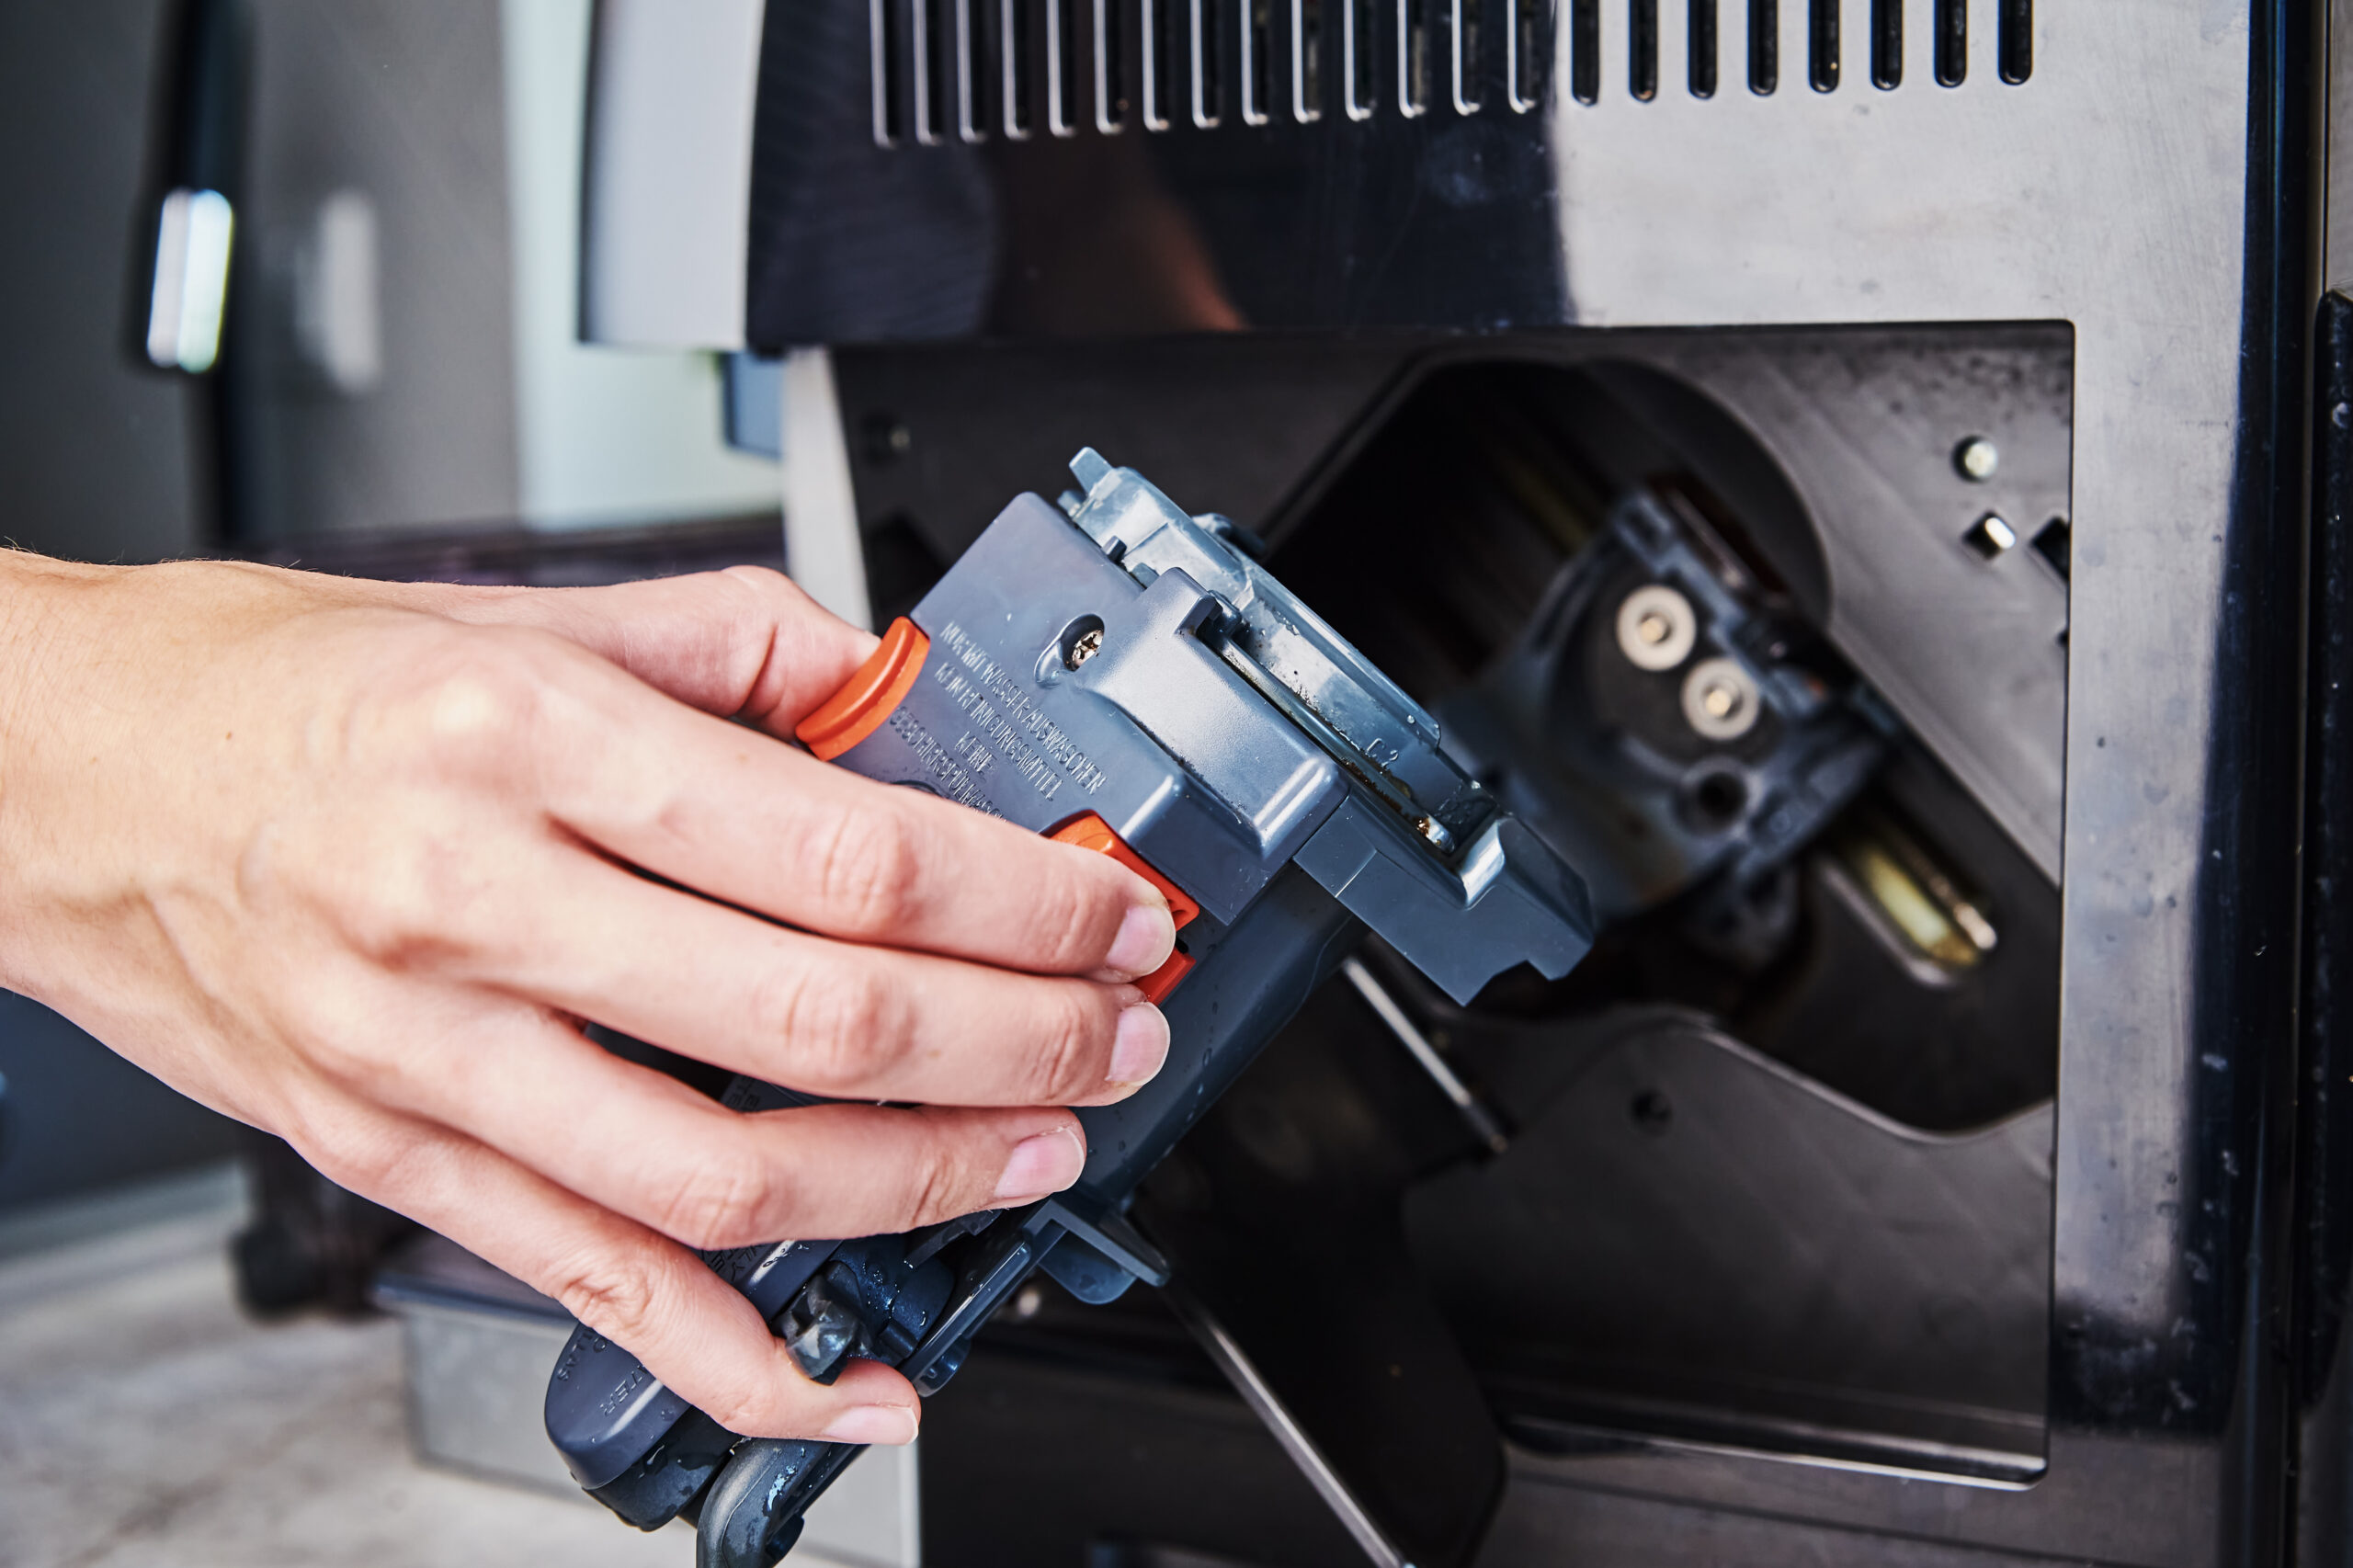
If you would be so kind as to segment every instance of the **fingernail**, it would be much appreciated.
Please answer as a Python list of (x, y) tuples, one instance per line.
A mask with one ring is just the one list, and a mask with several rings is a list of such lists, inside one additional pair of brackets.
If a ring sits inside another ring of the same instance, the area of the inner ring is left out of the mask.
[(1141, 1002), (1126, 1007), (1119, 1017), (1108, 1082), (1122, 1088), (1147, 1083), (1158, 1073), (1168, 1053), (1171, 1031), (1164, 1015), (1153, 1004)]
[(1085, 1165), (1086, 1151), (1079, 1138), (1065, 1127), (1031, 1136), (1014, 1146), (995, 1194), (995, 1201), (1009, 1206), (1039, 1199), (1067, 1187), (1077, 1179)]
[(917, 1434), (918, 1421), (915, 1411), (904, 1406), (878, 1404), (854, 1407), (841, 1414), (819, 1435), (823, 1440), (847, 1444), (900, 1446), (914, 1440)]
[(1129, 908), (1106, 960), (1106, 968), (1129, 978), (1151, 973), (1166, 961), (1174, 949), (1175, 928), (1170, 912), (1164, 904), (1135, 904)]

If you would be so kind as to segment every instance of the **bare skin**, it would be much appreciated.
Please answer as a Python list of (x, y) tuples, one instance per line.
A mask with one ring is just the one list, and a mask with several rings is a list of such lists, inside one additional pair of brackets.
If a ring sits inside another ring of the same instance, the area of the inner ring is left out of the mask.
[[(897, 1372), (861, 1361), (826, 1388), (805, 1380), (750, 1308), (688, 1249), (888, 1232), (1049, 1194), (1076, 1179), (1085, 1141), (1067, 1107), (1119, 1100), (1159, 1070), (1168, 1030), (1129, 982), (1164, 962), (1175, 935), (1159, 893), (1115, 864), (911, 790), (872, 785), (779, 742), (874, 646), (775, 573), (748, 569), (603, 589), (517, 590), (375, 585), (241, 564), (76, 567), (20, 554), (0, 557), (0, 983), (44, 1002), (193, 1098), (284, 1137), (334, 1180), (426, 1223), (554, 1297), (728, 1427), (748, 1435), (904, 1443), (919, 1424), (917, 1397)], [(743, 1118), (592, 1044), (590, 1020), (722, 1066), (849, 1103)]]

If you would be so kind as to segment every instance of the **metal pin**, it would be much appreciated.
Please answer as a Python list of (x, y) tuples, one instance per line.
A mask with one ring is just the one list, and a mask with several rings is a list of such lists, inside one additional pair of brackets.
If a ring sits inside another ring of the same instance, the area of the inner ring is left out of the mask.
[(1694, 667), (1682, 687), (1683, 712), (1691, 728), (1704, 738), (1722, 742), (1739, 739), (1754, 729), (1760, 716), (1760, 693), (1749, 674), (1736, 661), (1722, 656), (1707, 659)]
[(1450, 1102), (1491, 1152), (1499, 1154), (1507, 1148), (1509, 1140), (1500, 1117), (1466, 1085), (1381, 983), (1360, 960), (1351, 956), (1341, 963), (1342, 973)]
[(1988, 513), (1979, 518), (1963, 536), (1963, 541), (1976, 553), (1987, 561), (1993, 561), (2005, 553), (2016, 545), (2018, 540), (2015, 530), (1999, 514)]
[(1677, 590), (1662, 584), (1651, 584), (1632, 591), (1620, 604), (1614, 627), (1621, 653), (1636, 668), (1659, 673), (1676, 668), (1690, 654), (1697, 639), (1697, 616), (1688, 599)]

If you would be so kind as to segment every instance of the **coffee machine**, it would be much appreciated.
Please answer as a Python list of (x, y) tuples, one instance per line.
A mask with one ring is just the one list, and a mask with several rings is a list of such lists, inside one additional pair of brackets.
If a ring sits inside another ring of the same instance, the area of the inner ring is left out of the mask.
[(1315, 1568), (1358, 1563), (2338, 1562), (2353, 1548), (2345, 1351), (2348, 929), (2346, 500), (2353, 369), (2331, 151), (2341, 7), (2256, 0), (732, 0), (683, 19), (644, 0), (603, 0), (590, 76), (580, 327), (591, 341), (729, 348), (734, 438), (783, 456), (790, 564), (826, 603), (879, 627), (916, 602), (1015, 494), (1054, 491), (1071, 452), (1091, 445), (1241, 527), (1267, 567), (1438, 720), (1459, 756), (1586, 876), (1600, 937), (1565, 981), (1518, 971), (1459, 1005), (1369, 941), (1146, 1183), (1131, 1218), (1181, 1261), (1182, 1311), (1148, 1290), (1092, 1308), (1040, 1280), (1006, 1305), (926, 1416), (920, 1469), (925, 1562)]

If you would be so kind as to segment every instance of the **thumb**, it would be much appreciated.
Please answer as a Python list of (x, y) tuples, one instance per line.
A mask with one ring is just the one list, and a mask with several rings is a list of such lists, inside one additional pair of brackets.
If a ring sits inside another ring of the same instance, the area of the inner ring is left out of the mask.
[(738, 566), (714, 572), (599, 587), (512, 590), (455, 589), (437, 608), (472, 623), (529, 626), (559, 635), (598, 654), (681, 702), (722, 717), (742, 718), (780, 736), (846, 682), (876, 645), (877, 637), (834, 616), (783, 574), (764, 567)]

